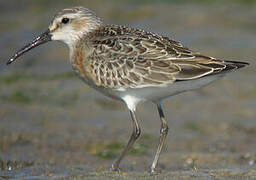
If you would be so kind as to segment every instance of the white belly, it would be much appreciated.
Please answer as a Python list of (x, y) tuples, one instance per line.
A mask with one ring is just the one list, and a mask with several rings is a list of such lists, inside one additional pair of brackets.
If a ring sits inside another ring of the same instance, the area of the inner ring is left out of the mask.
[(200, 88), (222, 77), (224, 75), (222, 74), (223, 75), (208, 76), (201, 78), (193, 80), (183, 81), (178, 81), (172, 84), (169, 84), (164, 86), (152, 87), (134, 88), (130, 88), (122, 90), (103, 88), (94, 87), (94, 88), (102, 93), (115, 99), (117, 99), (125, 102), (130, 109), (135, 109), (137, 104), (146, 101), (151, 101), (155, 102), (160, 101), (165, 98), (181, 93), (186, 91), (195, 90)]

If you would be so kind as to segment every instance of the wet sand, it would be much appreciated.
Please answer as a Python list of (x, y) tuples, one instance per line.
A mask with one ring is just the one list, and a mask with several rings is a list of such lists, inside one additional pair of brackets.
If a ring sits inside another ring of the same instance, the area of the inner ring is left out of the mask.
[[(0, 25), (0, 132), (0, 179), (138, 179), (233, 179), (256, 179), (256, 102), (255, 67), (256, 27), (255, 20), (256, 4), (234, 3), (219, 4), (215, 3), (170, 3), (163, 1), (156, 3), (152, 2), (124, 1), (61, 1), (25, 0), (21, 2), (0, 2), (0, 13), (3, 21)], [(105, 97), (87, 86), (73, 74), (68, 57), (68, 50), (62, 43), (52, 42), (32, 51), (7, 68), (3, 65), (9, 56), (31, 39), (45, 30), (54, 13), (63, 8), (76, 5), (81, 5), (91, 8), (108, 23), (125, 25), (140, 28), (167, 36), (179, 41), (192, 49), (211, 56), (231, 60), (239, 60), (251, 63), (250, 67), (242, 69), (206, 87), (194, 92), (189, 92), (176, 96), (164, 101), (165, 111), (170, 131), (160, 161), (161, 174), (151, 175), (147, 173), (155, 152), (158, 141), (160, 124), (155, 106), (149, 102), (138, 107), (138, 115), (142, 129), (142, 135), (121, 165), (122, 173), (113, 173), (109, 171), (111, 164), (121, 151), (128, 140), (131, 129), (131, 122), (128, 111), (123, 104)]]

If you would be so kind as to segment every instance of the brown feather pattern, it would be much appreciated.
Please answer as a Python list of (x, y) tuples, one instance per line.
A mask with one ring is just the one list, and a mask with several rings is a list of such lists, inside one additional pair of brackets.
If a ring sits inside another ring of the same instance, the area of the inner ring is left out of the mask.
[(139, 29), (135, 29), (122, 26), (112, 25), (108, 25), (106, 26), (102, 26), (83, 38), (79, 44), (84, 43), (86, 48), (84, 51), (87, 51), (86, 56), (84, 59), (84, 68), (87, 73), (87, 78), (92, 80), (97, 86), (101, 86), (107, 88), (136, 88), (150, 86), (160, 86), (172, 83), (178, 80), (190, 80), (203, 77), (209, 75), (213, 75), (218, 73), (225, 72), (225, 69), (229, 70), (239, 68), (238, 62), (228, 62), (202, 55), (196, 52), (194, 52), (185, 47), (180, 43), (165, 37), (148, 32)]

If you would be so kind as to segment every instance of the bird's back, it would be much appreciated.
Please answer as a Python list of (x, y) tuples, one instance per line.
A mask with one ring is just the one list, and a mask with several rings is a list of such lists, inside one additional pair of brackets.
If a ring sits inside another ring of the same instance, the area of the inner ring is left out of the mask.
[(248, 64), (243, 62), (225, 61), (202, 55), (200, 53), (192, 51), (185, 47), (180, 43), (171, 39), (138, 29), (135, 29), (122, 26), (112, 25), (108, 25), (106, 26), (102, 26), (85, 37), (81, 40), (80, 44), (86, 44), (84, 51), (87, 51), (86, 57), (78, 66), (83, 73), (88, 72), (93, 83), (97, 86), (108, 88), (117, 89), (151, 87), (157, 87), (175, 83), (177, 81), (185, 81), (197, 79), (212, 75), (229, 72), (231, 70), (241, 68)]

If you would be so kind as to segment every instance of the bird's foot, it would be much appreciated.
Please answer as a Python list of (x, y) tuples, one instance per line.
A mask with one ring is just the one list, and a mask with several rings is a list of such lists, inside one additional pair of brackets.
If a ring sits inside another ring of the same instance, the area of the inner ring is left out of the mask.
[(149, 169), (149, 173), (153, 175), (155, 175), (161, 173), (161, 169), (156, 168), (152, 167)]
[(110, 169), (110, 171), (120, 173), (121, 171), (119, 168), (119, 167), (114, 164), (113, 163)]

